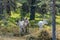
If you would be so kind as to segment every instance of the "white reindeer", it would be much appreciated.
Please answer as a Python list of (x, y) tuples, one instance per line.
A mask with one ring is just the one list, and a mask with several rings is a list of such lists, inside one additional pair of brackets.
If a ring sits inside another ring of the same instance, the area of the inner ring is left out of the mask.
[(24, 20), (25, 28), (26, 29), (25, 32), (27, 33), (29, 31), (28, 27), (29, 25), (29, 21), (26, 17)]
[(39, 30), (42, 30), (44, 25), (49, 23), (47, 21), (45, 18), (43, 21), (40, 21), (38, 22)]
[(20, 33), (21, 33), (26, 30), (25, 29), (24, 27), (26, 27), (24, 25), (24, 21), (22, 20), (20, 21), (19, 19), (18, 24), (20, 28)]
[(24, 32), (25, 34), (26, 30), (27, 27), (29, 23), (30, 22), (26, 19), (20, 21), (19, 19), (18, 24), (20, 28), (20, 33)]
[(24, 20), (25, 24), (25, 26), (28, 26), (29, 25), (29, 21), (26, 17)]

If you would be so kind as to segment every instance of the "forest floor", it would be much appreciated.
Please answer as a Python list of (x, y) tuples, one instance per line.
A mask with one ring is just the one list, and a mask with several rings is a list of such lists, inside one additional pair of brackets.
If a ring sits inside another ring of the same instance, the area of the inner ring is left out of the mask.
[[(12, 36), (11, 37), (7, 36), (0, 36), (0, 40), (26, 40), (27, 37), (31, 35), (35, 36), (36, 37), (37, 36), (39, 32), (38, 28), (30, 28), (30, 34), (26, 35), (21, 37), (22, 36), (18, 37)], [(56, 28), (56, 37), (59, 38), (60, 38), (60, 25), (57, 25)], [(51, 35), (52, 30), (51, 32), (51, 28), (48, 27), (43, 29), (47, 30)]]

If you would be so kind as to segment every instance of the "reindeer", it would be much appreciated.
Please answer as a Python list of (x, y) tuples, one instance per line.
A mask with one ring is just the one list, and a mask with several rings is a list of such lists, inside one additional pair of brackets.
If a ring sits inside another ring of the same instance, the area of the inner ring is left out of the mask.
[(45, 20), (41, 21), (38, 22), (39, 30), (42, 30), (44, 25), (49, 23), (46, 21), (48, 20), (43, 19)]
[(25, 30), (26, 28), (25, 33), (28, 33), (29, 29), (28, 30), (29, 22), (29, 21), (26, 17), (24, 20), (25, 26)]
[(18, 24), (20, 28), (20, 33), (23, 34), (27, 33), (28, 32), (27, 28), (29, 24), (29, 22), (27, 18), (26, 18), (22, 20), (20, 20), (19, 19)]

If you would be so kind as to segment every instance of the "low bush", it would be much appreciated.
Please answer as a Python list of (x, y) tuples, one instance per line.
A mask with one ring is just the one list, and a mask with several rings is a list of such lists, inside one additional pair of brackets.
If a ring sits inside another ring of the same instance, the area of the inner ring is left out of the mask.
[[(48, 31), (44, 30), (42, 30), (37, 37), (33, 36), (30, 36), (26, 39), (31, 40), (52, 40), (52, 38)], [(60, 40), (58, 38), (55, 39)]]

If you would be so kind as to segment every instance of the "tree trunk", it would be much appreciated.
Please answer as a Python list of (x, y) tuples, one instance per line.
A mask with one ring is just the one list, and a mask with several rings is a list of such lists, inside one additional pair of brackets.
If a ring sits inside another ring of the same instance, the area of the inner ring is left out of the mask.
[(3, 19), (3, 15), (2, 17), (3, 13), (3, 9), (2, 0), (0, 0), (0, 19)]
[(30, 20), (34, 20), (35, 18), (35, 6), (31, 6), (30, 13)]
[(55, 16), (56, 12), (55, 8), (56, 10), (55, 5), (55, 0), (51, 0), (51, 6), (52, 10), (51, 8), (52, 20), (52, 40), (56, 40), (56, 19), (55, 21), (56, 18)]
[(30, 20), (34, 20), (35, 18), (35, 10), (36, 6), (35, 3), (36, 5), (36, 0), (31, 0), (30, 3)]

